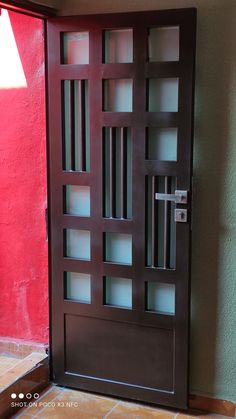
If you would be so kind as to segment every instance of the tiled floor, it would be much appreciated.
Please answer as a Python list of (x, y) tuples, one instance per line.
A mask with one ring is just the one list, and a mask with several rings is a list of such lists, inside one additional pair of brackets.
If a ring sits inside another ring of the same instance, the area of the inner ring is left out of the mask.
[(39, 362), (46, 358), (48, 356), (44, 353), (33, 353), (23, 358), (24, 359), (6, 355), (0, 355), (0, 393), (7, 387), (14, 382), (32, 368)]
[(22, 419), (37, 418), (43, 419), (50, 418), (59, 419), (63, 418), (82, 419), (155, 419), (169, 419), (208, 418), (222, 419), (227, 417), (214, 414), (210, 414), (188, 413), (189, 414), (163, 409), (150, 407), (134, 403), (130, 403), (112, 398), (103, 397), (88, 393), (74, 390), (66, 389), (54, 386), (50, 386), (38, 400), (34, 401), (35, 405), (24, 409), (20, 411), (13, 417)]

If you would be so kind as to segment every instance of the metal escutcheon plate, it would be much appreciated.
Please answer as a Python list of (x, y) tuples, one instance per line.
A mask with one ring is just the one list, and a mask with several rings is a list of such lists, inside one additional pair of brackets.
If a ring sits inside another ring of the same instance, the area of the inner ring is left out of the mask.
[(188, 218), (188, 216), (187, 209), (175, 209), (175, 222), (179, 222), (186, 223)]

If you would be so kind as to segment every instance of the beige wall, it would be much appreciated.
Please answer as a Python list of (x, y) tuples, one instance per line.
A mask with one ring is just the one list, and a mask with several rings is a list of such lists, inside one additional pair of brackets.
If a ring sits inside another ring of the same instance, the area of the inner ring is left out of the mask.
[(191, 362), (191, 392), (236, 401), (236, 228), (236, 47), (236, 0), (230, 0), (80, 0), (61, 0), (62, 11), (63, 15), (150, 10), (169, 8), (198, 7), (195, 126), (194, 165), (194, 199), (192, 291)]

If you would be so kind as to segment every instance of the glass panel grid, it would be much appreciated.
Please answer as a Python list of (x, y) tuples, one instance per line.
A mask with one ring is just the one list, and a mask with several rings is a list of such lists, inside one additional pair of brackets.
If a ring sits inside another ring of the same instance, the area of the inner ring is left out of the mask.
[(62, 64), (89, 64), (89, 32), (67, 32), (63, 34), (63, 43)]
[(148, 45), (149, 59), (150, 62), (160, 62), (167, 61), (165, 62), (175, 61), (179, 61), (179, 26), (168, 27), (164, 27), (149, 28), (149, 41)]
[(89, 231), (84, 230), (66, 229), (65, 232), (65, 256), (77, 259), (84, 260), (90, 260), (91, 256), (90, 232), (91, 231)]
[(70, 272), (65, 272), (65, 299), (72, 300), (84, 303), (91, 303), (91, 278), (89, 274)]
[(159, 128), (151, 127), (147, 129), (147, 137), (146, 141), (147, 149), (147, 159), (166, 161), (177, 161), (177, 134), (178, 132), (177, 128)]
[(104, 80), (104, 86), (103, 93), (104, 91), (103, 105), (104, 111), (115, 112), (132, 112), (133, 104), (133, 84), (132, 79), (111, 79), (107, 80)]
[(171, 315), (175, 315), (175, 284), (160, 283), (152, 282), (146, 282), (146, 309), (149, 311), (153, 311), (162, 314)]
[(126, 278), (108, 277), (104, 277), (104, 304), (127, 309), (132, 309), (132, 280)]
[(178, 112), (178, 102), (179, 78), (154, 78), (148, 80), (148, 111), (153, 112)]
[(70, 215), (74, 215), (84, 217), (90, 217), (90, 187), (86, 186), (70, 185), (65, 185), (64, 188), (65, 209), (65, 213)]
[(114, 30), (106, 30), (104, 36), (104, 63), (129, 63), (133, 62), (133, 29), (116, 29)]
[(132, 265), (132, 235), (128, 234), (112, 233), (105, 233), (105, 261), (115, 263)]

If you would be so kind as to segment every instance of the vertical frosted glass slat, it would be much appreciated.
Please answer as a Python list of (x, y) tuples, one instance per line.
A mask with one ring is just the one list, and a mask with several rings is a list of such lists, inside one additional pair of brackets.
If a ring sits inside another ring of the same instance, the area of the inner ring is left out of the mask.
[(154, 193), (152, 185), (152, 176), (147, 176), (146, 179), (146, 226), (147, 232), (146, 237), (146, 265), (148, 266), (152, 266), (154, 265), (153, 254), (153, 243), (154, 227), (152, 221), (152, 213), (153, 195)]
[(70, 300), (74, 300), (80, 302), (87, 303), (91, 303), (91, 278), (89, 274), (71, 272), (67, 272), (65, 278), (65, 298)]
[(147, 137), (148, 145), (148, 159), (167, 161), (177, 161), (177, 128), (159, 128), (149, 127), (148, 130), (148, 139)]
[[(165, 217), (165, 205), (164, 201), (156, 201), (156, 206), (157, 226), (158, 224), (157, 231), (158, 229), (157, 238), (157, 267), (163, 268), (164, 266), (164, 231), (165, 225), (164, 227)], [(165, 193), (165, 177), (163, 176), (158, 176), (157, 179), (157, 192), (160, 193)]]
[(67, 32), (63, 34), (63, 64), (89, 64), (89, 32)]
[(105, 43), (104, 47), (105, 53), (105, 63), (129, 63), (133, 62), (133, 33), (132, 29), (117, 29), (115, 30), (109, 30), (105, 31), (105, 35), (104, 39)]
[(106, 217), (110, 217), (110, 175), (111, 177), (110, 170), (110, 166), (109, 162), (110, 154), (109, 131), (109, 127), (105, 127), (103, 130), (103, 177), (104, 181), (103, 186), (103, 195), (104, 215)]
[(122, 264), (127, 264), (132, 265), (132, 235), (127, 234), (113, 233), (105, 233), (105, 261), (110, 262)]
[(127, 130), (127, 219), (131, 219), (132, 217), (132, 147), (131, 130), (129, 127)]
[(175, 285), (171, 284), (158, 283), (152, 282), (147, 282), (147, 310), (157, 312), (163, 314), (168, 314), (172, 315), (175, 314)]
[(122, 278), (106, 277), (105, 280), (105, 304), (119, 307), (131, 309), (132, 307), (132, 279)]
[(90, 235), (90, 231), (82, 230), (67, 229), (66, 232), (66, 254), (65, 256), (74, 258), (82, 260), (90, 260), (91, 256)]
[(178, 78), (160, 78), (158, 79), (149, 79), (148, 90), (148, 110), (151, 112), (178, 112)]
[(62, 117), (63, 133), (63, 169), (69, 171), (90, 171), (90, 140), (89, 111), (88, 94), (89, 96), (88, 87), (88, 80), (64, 80), (62, 83), (62, 95), (63, 101), (62, 105), (63, 113)]
[(130, 127), (104, 127), (103, 132), (103, 213), (105, 217), (109, 218), (132, 219), (132, 154), (131, 131)]
[(174, 202), (169, 202), (162, 200), (158, 200), (154, 199), (155, 193), (167, 193), (165, 189), (165, 181), (168, 181), (169, 188), (168, 194), (169, 193), (174, 194), (176, 189), (176, 177), (156, 176), (146, 176), (146, 199), (147, 203), (146, 212), (146, 265), (153, 268), (168, 269), (175, 269), (176, 265), (176, 224), (174, 220), (174, 211), (176, 206)]
[(104, 80), (104, 111), (117, 112), (132, 112), (132, 108), (133, 106), (132, 101), (133, 101), (132, 97), (133, 95), (132, 91), (133, 87), (132, 80), (130, 79), (111, 79), (109, 80)]
[(65, 80), (62, 84), (63, 98), (63, 118), (64, 140), (64, 159), (63, 166), (65, 170), (70, 170), (71, 166), (71, 105), (70, 84), (71, 83), (69, 80)]
[(90, 187), (86, 186), (70, 185), (66, 185), (65, 187), (66, 199), (66, 213), (68, 214), (80, 216), (89, 217), (90, 215)]
[(120, 140), (121, 130), (120, 128), (116, 128), (116, 132), (115, 153), (115, 202), (115, 214), (116, 218), (120, 218), (121, 216), (121, 185), (120, 181), (121, 177), (121, 169), (122, 171), (121, 164), (121, 151)]
[[(174, 218), (176, 205), (174, 202), (171, 202), (170, 217), (170, 255), (169, 268), (171, 269), (175, 269), (176, 267), (176, 223)], [(171, 193), (174, 194), (177, 187), (176, 183), (176, 178), (172, 176), (171, 183)]]
[(90, 121), (89, 102), (89, 93), (88, 80), (84, 80), (84, 95), (85, 121), (85, 169), (88, 173), (90, 170)]
[(178, 61), (179, 59), (179, 27), (159, 27), (155, 28), (151, 28), (149, 31), (149, 62)]

